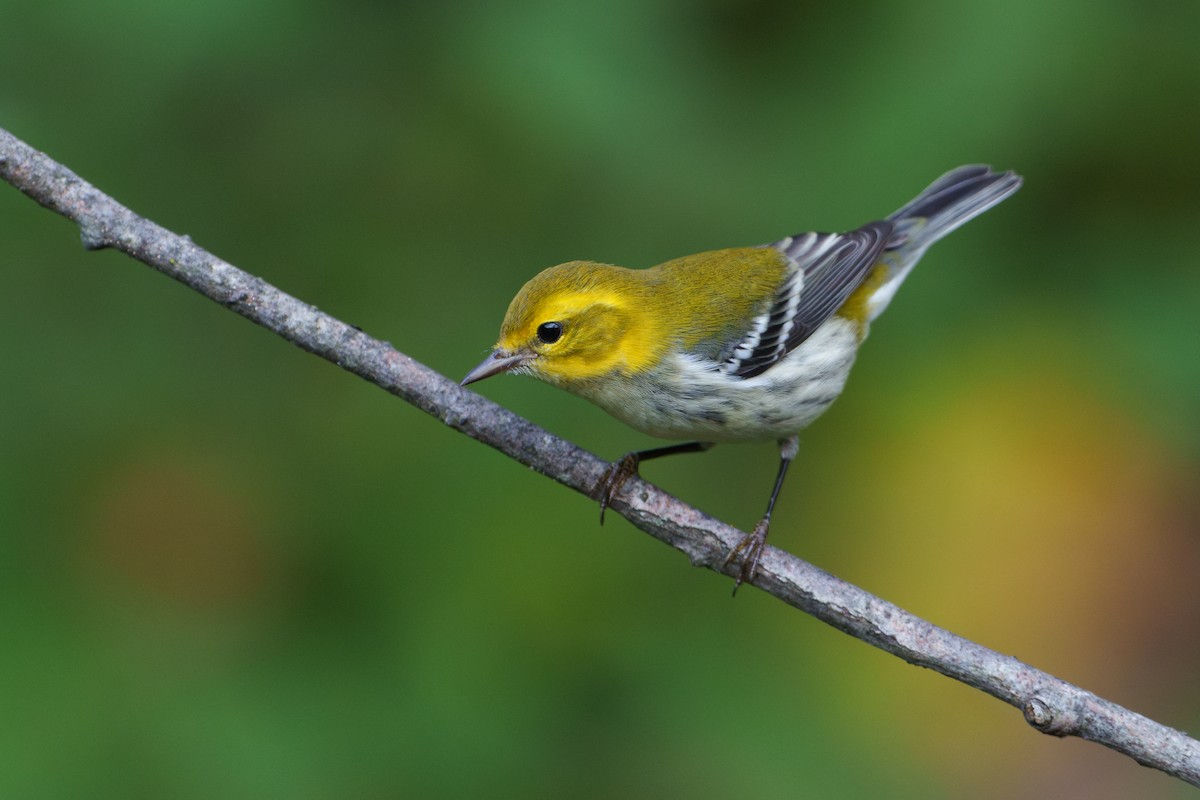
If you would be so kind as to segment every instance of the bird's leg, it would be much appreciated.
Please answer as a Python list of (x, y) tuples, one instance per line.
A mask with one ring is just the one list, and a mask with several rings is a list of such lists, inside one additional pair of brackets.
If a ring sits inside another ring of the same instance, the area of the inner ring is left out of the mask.
[(603, 525), (606, 510), (612, 499), (630, 477), (637, 474), (639, 465), (643, 461), (680, 453), (703, 452), (712, 446), (712, 442), (690, 442), (686, 443), (627, 453), (620, 459), (612, 464), (598, 486), (600, 494), (600, 521)]
[(789, 466), (798, 452), (798, 436), (794, 435), (780, 440), (780, 464), (773, 490), (763, 517), (756, 525), (752, 532), (741, 539), (730, 551), (721, 567), (726, 567), (740, 555), (742, 564), (735, 581), (734, 594), (743, 582), (751, 582), (755, 577), (768, 535), (771, 516)]

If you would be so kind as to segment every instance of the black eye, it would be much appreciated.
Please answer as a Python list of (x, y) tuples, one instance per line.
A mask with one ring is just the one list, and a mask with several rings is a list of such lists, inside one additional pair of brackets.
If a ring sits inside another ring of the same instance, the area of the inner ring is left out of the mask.
[(559, 340), (562, 334), (563, 330), (562, 324), (558, 322), (545, 322), (538, 326), (536, 333), (538, 339), (545, 344), (552, 344)]

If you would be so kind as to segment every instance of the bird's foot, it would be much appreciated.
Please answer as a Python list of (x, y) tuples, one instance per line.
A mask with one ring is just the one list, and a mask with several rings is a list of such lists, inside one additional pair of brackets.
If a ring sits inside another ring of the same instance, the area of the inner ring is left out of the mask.
[(638, 474), (638, 468), (640, 461), (640, 452), (630, 452), (612, 464), (598, 486), (600, 497), (600, 523), (603, 525), (606, 510), (613, 498), (629, 478)]
[(760, 520), (751, 533), (743, 537), (730, 551), (722, 563), (723, 570), (740, 557), (741, 564), (732, 594), (736, 595), (737, 589), (745, 582), (752, 582), (755, 578), (764, 549), (769, 528), (769, 517)]

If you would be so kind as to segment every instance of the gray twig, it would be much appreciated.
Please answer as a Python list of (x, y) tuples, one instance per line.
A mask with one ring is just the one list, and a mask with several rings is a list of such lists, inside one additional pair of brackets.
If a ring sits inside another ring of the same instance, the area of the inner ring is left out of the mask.
[[(606, 462), (451, 381), (386, 344), (206, 252), (191, 241), (133, 213), (61, 165), (0, 128), (0, 177), (45, 207), (77, 223), (86, 249), (114, 248), (170, 276), (302, 348), (320, 356), (415, 405), (455, 429), (594, 499)], [(1033, 728), (1057, 736), (1078, 736), (1121, 752), (1146, 765), (1200, 786), (1200, 742), (1039, 670), (938, 627), (782, 551), (768, 547), (753, 585), (835, 627), (898, 657), (971, 685), (1020, 709)], [(685, 553), (693, 564), (722, 572), (724, 556), (743, 534), (640, 479), (632, 478), (610, 506), (642, 530)]]

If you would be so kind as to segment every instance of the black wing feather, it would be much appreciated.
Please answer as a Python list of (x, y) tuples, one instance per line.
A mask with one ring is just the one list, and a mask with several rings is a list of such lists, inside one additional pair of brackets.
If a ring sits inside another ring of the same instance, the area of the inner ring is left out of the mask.
[(807, 339), (815, 330), (838, 310), (865, 279), (892, 236), (892, 222), (878, 220), (851, 232), (840, 234), (808, 233), (786, 238), (770, 245), (784, 255), (795, 266), (780, 288), (771, 307), (754, 320), (750, 331), (733, 349), (722, 368), (727, 372), (746, 379), (762, 373)]

